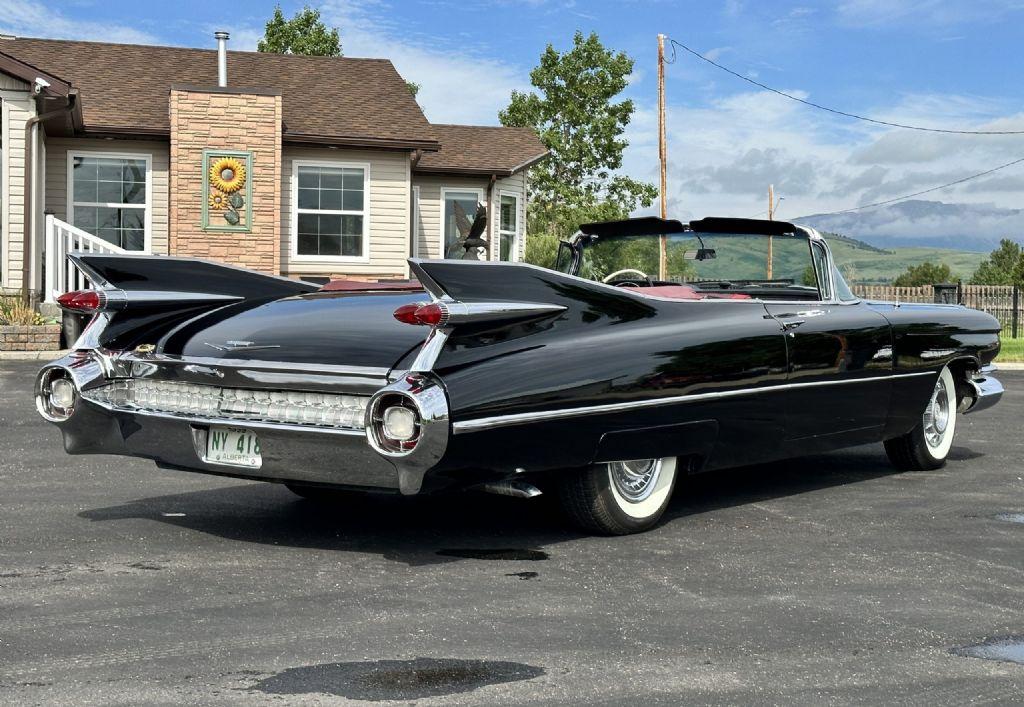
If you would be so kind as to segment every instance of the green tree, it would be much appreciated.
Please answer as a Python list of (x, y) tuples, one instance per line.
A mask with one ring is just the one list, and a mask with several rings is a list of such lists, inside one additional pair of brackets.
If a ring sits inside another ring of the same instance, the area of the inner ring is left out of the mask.
[(323, 56), (342, 56), (342, 51), (338, 28), (328, 28), (321, 18), (320, 11), (307, 5), (290, 19), (286, 19), (279, 4), (275, 8), (273, 17), (266, 23), (264, 37), (257, 43), (258, 52)]
[(570, 235), (583, 222), (625, 218), (639, 206), (650, 206), (658, 193), (654, 186), (617, 173), (627, 142), (622, 136), (635, 110), (632, 100), (615, 100), (626, 87), (635, 62), (627, 54), (607, 49), (594, 32), (587, 37), (577, 31), (571, 49), (560, 53), (549, 44), (541, 56), (539, 64), (530, 74), (534, 92), (513, 92), (509, 106), (498, 114), (503, 125), (534, 128), (551, 155), (530, 171), (531, 200), (528, 211), (528, 260), (542, 264), (553, 260), (559, 238)]
[(899, 287), (916, 287), (950, 282), (953, 276), (949, 265), (944, 263), (938, 264), (927, 262), (918, 265), (909, 266), (906, 271), (895, 278), (893, 284)]
[(1020, 244), (1008, 239), (1002, 239), (999, 247), (990, 254), (989, 258), (982, 262), (971, 278), (971, 284), (996, 285), (1015, 285), (1024, 286), (1024, 250)]

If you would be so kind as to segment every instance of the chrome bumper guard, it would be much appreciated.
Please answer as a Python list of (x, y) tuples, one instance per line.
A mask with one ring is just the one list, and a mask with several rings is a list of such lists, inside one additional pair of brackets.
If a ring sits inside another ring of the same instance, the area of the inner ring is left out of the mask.
[(993, 365), (983, 367), (967, 381), (972, 393), (973, 400), (962, 411), (965, 415), (987, 409), (997, 404), (1000, 400), (1004, 391), (1003, 385), (995, 378), (990, 375), (998, 369)]
[[(384, 370), (362, 371), (328, 366), (316, 371), (295, 371), (302, 366), (266, 370), (274, 365), (242, 361), (190, 360), (89, 350), (77, 351), (44, 366), (37, 377), (35, 393), (39, 413), (61, 430), (66, 451), (72, 454), (119, 454), (151, 459), (163, 466), (253, 479), (400, 490), (404, 494), (419, 493), (425, 475), (443, 456), (450, 432), (447, 399), (442, 386), (428, 375), (407, 376), (389, 384)], [(421, 436), (414, 448), (395, 455), (377, 447), (371, 424), (370, 405), (359, 422), (323, 419), (318, 426), (309, 413), (293, 420), (258, 419), (257, 408), (239, 413), (232, 408), (224, 416), (211, 406), (194, 408), (160, 398), (145, 407), (106, 399), (112, 383), (143, 379), (159, 386), (188, 390), (214, 382), (259, 391), (259, 400), (275, 389), (323, 390), (313, 403), (336, 398), (357, 399), (361, 407), (388, 394), (407, 396), (422, 416)], [(259, 469), (207, 462), (205, 443), (210, 426), (251, 429), (259, 433), (263, 462)], [(77, 400), (69, 410), (54, 409), (48, 399), (51, 384), (59, 376), (73, 382)]]

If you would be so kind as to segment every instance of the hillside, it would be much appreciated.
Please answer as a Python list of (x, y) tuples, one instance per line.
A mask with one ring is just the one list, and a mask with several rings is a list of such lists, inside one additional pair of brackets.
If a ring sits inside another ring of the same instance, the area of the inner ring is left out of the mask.
[[(837, 263), (853, 284), (889, 284), (910, 266), (928, 262), (949, 265), (955, 279), (968, 279), (988, 254), (930, 247), (905, 247), (882, 249), (856, 239), (832, 233), (823, 233), (830, 246)], [(738, 273), (758, 272), (763, 266), (764, 250), (756, 238), (750, 246), (736, 241), (728, 245), (719, 244), (717, 259), (697, 266), (701, 278), (728, 278)], [(774, 261), (776, 277), (789, 277), (800, 278), (807, 261), (806, 250), (787, 246), (782, 242), (777, 242)]]
[(968, 279), (987, 256), (987, 252), (974, 252), (932, 247), (900, 247), (888, 249), (880, 249), (855, 239), (829, 233), (823, 234), (829, 243), (837, 263), (859, 284), (878, 284), (889, 283), (910, 266), (929, 262), (949, 265), (955, 279)]

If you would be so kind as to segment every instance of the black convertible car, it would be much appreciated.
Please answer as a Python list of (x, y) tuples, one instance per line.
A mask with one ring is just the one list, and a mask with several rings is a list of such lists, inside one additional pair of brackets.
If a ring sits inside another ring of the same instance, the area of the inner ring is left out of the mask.
[(561, 246), (554, 270), (518, 263), (410, 260), (417, 282), (375, 284), (336, 282), (324, 287), (201, 261), (154, 256), (70, 255), (95, 288), (61, 296), (62, 307), (93, 316), (71, 354), (42, 368), (36, 387), (38, 411), (61, 430), (66, 451), (146, 457), (167, 468), (281, 482), (303, 497), (339, 496), (341, 490), (420, 492), (475, 489), (526, 497), (553, 489), (575, 521), (595, 532), (622, 534), (650, 528), (664, 511), (678, 476), (880, 441), (900, 469), (933, 469), (943, 465), (952, 443), (958, 414), (978, 411), (998, 402), (1003, 388), (989, 373), (999, 347), (999, 323), (989, 315), (960, 306), (865, 302), (852, 295), (821, 236), (810, 229), (783, 222), (709, 218), (689, 223), (647, 218), (587, 225)]

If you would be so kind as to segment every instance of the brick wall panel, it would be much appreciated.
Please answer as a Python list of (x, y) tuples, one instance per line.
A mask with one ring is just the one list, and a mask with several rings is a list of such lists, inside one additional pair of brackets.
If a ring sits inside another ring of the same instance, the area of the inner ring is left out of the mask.
[[(277, 96), (223, 93), (173, 89), (170, 98), (171, 148), (170, 221), (170, 254), (212, 259), (276, 274), (280, 273), (281, 97)], [(248, 177), (252, 182), (252, 220), (250, 233), (207, 231), (202, 230), (202, 202), (209, 190), (203, 168), (203, 150), (249, 151), (253, 152), (252, 173)]]

